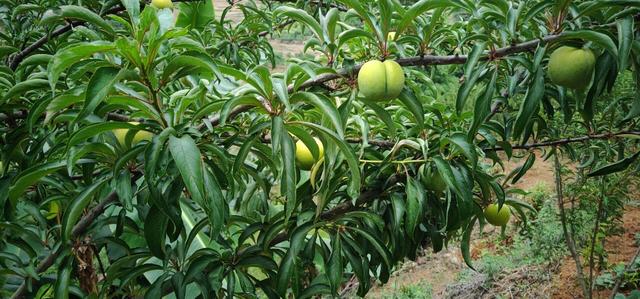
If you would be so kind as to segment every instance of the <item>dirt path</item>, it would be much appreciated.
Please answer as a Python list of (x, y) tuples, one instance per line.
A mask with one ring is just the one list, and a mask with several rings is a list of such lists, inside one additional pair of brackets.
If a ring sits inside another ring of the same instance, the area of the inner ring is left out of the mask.
[[(222, 14), (224, 9), (229, 6), (229, 3), (225, 0), (213, 0), (214, 7), (215, 9), (217, 19), (218, 17), (219, 19)], [(243, 19), (243, 14), (241, 10), (236, 8), (232, 8), (228, 13), (227, 12), (226, 19), (232, 20), (234, 22), (238, 22)]]
[(410, 287), (415, 287), (425, 290), (429, 289), (432, 294), (438, 294), (444, 292), (447, 286), (454, 281), (455, 281), (459, 272), (466, 267), (459, 253), (459, 249), (453, 245), (448, 248), (438, 253), (433, 253), (429, 252), (426, 256), (418, 258), (417, 262), (409, 262), (404, 264), (401, 269), (394, 274), (386, 285), (374, 287), (366, 296), (368, 298), (384, 298), (391, 295), (403, 292), (411, 292)]
[[(274, 52), (281, 55), (285, 59), (298, 55), (303, 54), (304, 46), (303, 41), (291, 40), (283, 40), (276, 38), (268, 40), (273, 48)], [(235, 7), (230, 9), (226, 16), (226, 18), (234, 22), (240, 22), (243, 18), (243, 14), (241, 10)], [(217, 17), (220, 17), (222, 13), (225, 8), (230, 7), (226, 0), (213, 0), (214, 5)], [(280, 72), (284, 70), (284, 65), (278, 65), (274, 68), (274, 72)]]

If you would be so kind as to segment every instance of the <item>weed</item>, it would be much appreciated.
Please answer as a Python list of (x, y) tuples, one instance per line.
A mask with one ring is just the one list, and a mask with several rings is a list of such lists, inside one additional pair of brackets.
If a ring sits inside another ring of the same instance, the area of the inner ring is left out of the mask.
[(399, 287), (395, 287), (391, 293), (384, 293), (381, 298), (390, 299), (432, 299), (432, 289), (431, 285), (427, 282), (422, 281), (417, 283), (416, 283)]

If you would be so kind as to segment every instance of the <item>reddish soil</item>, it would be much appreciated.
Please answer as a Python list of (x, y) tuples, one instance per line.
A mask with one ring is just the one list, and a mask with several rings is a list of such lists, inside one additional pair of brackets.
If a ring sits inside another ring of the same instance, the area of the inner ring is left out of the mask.
[[(549, 190), (555, 186), (552, 160), (544, 161), (543, 158), (544, 153), (542, 151), (536, 150), (536, 160), (534, 164), (520, 180), (510, 187), (518, 188), (525, 190), (529, 190), (537, 185), (541, 184), (547, 187)], [(505, 168), (504, 173), (508, 174), (513, 170), (523, 165), (525, 162), (527, 156), (523, 159), (518, 159), (514, 158), (510, 161), (506, 161), (506, 155), (500, 158), (505, 159)], [(521, 152), (518, 154), (522, 154), (525, 152)]]
[[(635, 235), (640, 232), (640, 207), (626, 206), (626, 210), (623, 219), (623, 225), (624, 233), (608, 237), (606, 242), (607, 252), (607, 261), (609, 265), (620, 263), (626, 264), (634, 255), (637, 249)], [(582, 292), (576, 278), (576, 270), (574, 260), (570, 257), (566, 257), (560, 267), (559, 271), (554, 280), (554, 290), (552, 298), (565, 299), (582, 298)], [(609, 298), (610, 294), (610, 290), (596, 290), (594, 294), (594, 298)], [(585, 274), (588, 275), (588, 269), (584, 269)], [(593, 276), (597, 277), (598, 273)]]
[(420, 258), (415, 262), (409, 262), (404, 264), (401, 269), (392, 276), (387, 284), (375, 287), (367, 294), (366, 298), (382, 298), (390, 295), (399, 293), (403, 287), (414, 286), (419, 286), (425, 289), (431, 289), (433, 294), (439, 294), (443, 292), (449, 284), (455, 281), (459, 272), (466, 267), (459, 252), (458, 246), (450, 246), (450, 247), (436, 254), (430, 252), (425, 256)]

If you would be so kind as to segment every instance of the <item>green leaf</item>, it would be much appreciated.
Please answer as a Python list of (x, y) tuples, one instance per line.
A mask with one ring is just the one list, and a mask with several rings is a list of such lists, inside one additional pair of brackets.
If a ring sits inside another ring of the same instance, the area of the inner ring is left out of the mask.
[(122, 95), (113, 95), (105, 99), (105, 103), (112, 105), (121, 105), (126, 106), (137, 109), (139, 111), (133, 111), (143, 113), (144, 117), (148, 118), (161, 122), (161, 117), (154, 107), (150, 104), (146, 102), (136, 98), (130, 96)]
[(78, 195), (74, 198), (66, 209), (63, 215), (62, 224), (62, 239), (64, 243), (71, 241), (72, 233), (73, 228), (82, 214), (84, 209), (86, 208), (93, 198), (93, 195), (109, 180), (105, 179), (102, 179), (97, 181), (91, 185), (87, 187)]
[(415, 235), (415, 231), (422, 219), (423, 213), (423, 205), (426, 199), (424, 191), (425, 189), (422, 185), (417, 179), (408, 176), (405, 190), (406, 194), (406, 213), (407, 219), (405, 223), (405, 228), (409, 238), (413, 240)]
[(88, 139), (99, 135), (105, 132), (112, 131), (116, 129), (131, 129), (135, 130), (139, 129), (139, 126), (133, 124), (122, 122), (104, 122), (100, 123), (96, 123), (83, 127), (77, 131), (72, 134), (67, 144), (67, 148), (74, 146), (83, 142)]
[(476, 83), (483, 73), (487, 65), (486, 63), (473, 69), (469, 76), (465, 76), (464, 82), (458, 91), (456, 99), (456, 110), (459, 115), (463, 110), (470, 92), (471, 92)]
[(30, 79), (26, 81), (20, 82), (15, 85), (5, 93), (4, 98), (7, 103), (11, 99), (17, 96), (24, 96), (27, 92), (42, 89), (50, 85), (46, 79)]
[(140, 20), (139, 16), (140, 14), (140, 4), (139, 0), (121, 0), (121, 2), (123, 6), (126, 10), (130, 18), (131, 22), (135, 25), (139, 24)]
[(369, 32), (362, 29), (356, 28), (354, 28), (341, 32), (338, 37), (338, 45), (344, 45), (350, 40), (354, 38), (364, 38), (373, 41), (375, 41), (375, 37)]
[(229, 208), (219, 183), (214, 175), (210, 171), (205, 169), (204, 184), (206, 195), (206, 200), (202, 205), (209, 218), (210, 224), (210, 235), (215, 237), (218, 236), (222, 229), (224, 224), (228, 217), (228, 212)]
[(581, 13), (575, 17), (577, 18), (585, 15), (589, 15), (595, 12), (599, 13), (604, 9), (615, 6), (632, 6), (636, 7), (640, 6), (640, 1), (636, 0), (611, 0), (607, 1), (588, 1), (579, 3), (577, 11)]
[(102, 67), (95, 72), (87, 85), (86, 97), (84, 101), (84, 106), (76, 118), (76, 121), (81, 120), (93, 113), (93, 112), (98, 106), (109, 94), (113, 88), (113, 86), (121, 79), (123, 72), (125, 71), (115, 67)]
[(308, 102), (317, 107), (322, 113), (324, 115), (328, 117), (336, 130), (338, 136), (343, 139), (344, 137), (344, 129), (343, 125), (342, 120), (338, 111), (334, 104), (329, 101), (325, 96), (319, 96), (313, 93), (307, 92), (300, 92), (291, 96), (291, 102), (299, 101), (303, 101)]
[(200, 152), (194, 140), (188, 135), (183, 135), (180, 139), (172, 135), (169, 139), (169, 150), (182, 177), (184, 183), (187, 189), (195, 201), (202, 204), (204, 200), (204, 183), (202, 159)]
[(46, 114), (44, 122), (45, 124), (49, 123), (52, 118), (59, 113), (69, 107), (75, 104), (80, 103), (84, 100), (84, 95), (76, 95), (74, 91), (70, 91), (61, 94), (52, 99), (48, 104), (46, 108)]
[(465, 78), (470, 78), (472, 77), (472, 73), (481, 57), (483, 53), (486, 46), (486, 42), (480, 42), (482, 43), (477, 43), (472, 49), (471, 53), (469, 54), (466, 62), (464, 65), (464, 74)]
[(338, 232), (332, 242), (332, 248), (330, 257), (326, 266), (326, 271), (329, 283), (334, 296), (338, 296), (338, 291), (340, 290), (344, 268), (342, 255), (341, 240), (341, 236)]
[(314, 137), (305, 130), (300, 127), (296, 126), (287, 126), (287, 131), (292, 134), (297, 138), (302, 141), (309, 150), (316, 161), (320, 160), (320, 159), (324, 157), (320, 157), (319, 147)]
[(593, 82), (586, 96), (581, 114), (585, 121), (591, 122), (593, 120), (594, 112), (594, 107), (599, 96), (605, 91), (607, 86), (611, 80), (609, 78), (613, 73), (614, 79), (618, 72), (616, 62), (616, 58), (609, 53), (605, 52), (597, 58), (594, 73)]
[(602, 176), (622, 171), (626, 169), (634, 162), (635, 162), (640, 155), (640, 151), (633, 155), (616, 162), (599, 168), (589, 173), (588, 177)]
[(83, 43), (77, 43), (58, 51), (54, 56), (48, 66), (48, 70), (49, 82), (52, 89), (54, 89), (59, 77), (62, 72), (75, 63), (96, 53), (110, 51), (116, 48), (113, 43), (102, 41), (95, 41), (97, 42)]
[(461, 181), (456, 176), (454, 171), (451, 165), (440, 156), (433, 157), (438, 172), (449, 188), (454, 191), (457, 196), (464, 201), (468, 203), (472, 201), (472, 193), (471, 193), (473, 186), (467, 186)]
[(167, 83), (171, 76), (173, 80), (190, 74), (195, 74), (203, 72), (213, 74), (215, 71), (212, 65), (210, 64), (201, 57), (194, 55), (179, 55), (172, 59), (167, 65), (164, 69), (161, 78), (162, 82)]
[(423, 128), (425, 123), (424, 118), (424, 110), (420, 101), (416, 97), (414, 93), (404, 89), (401, 93), (398, 98), (408, 109), (414, 116), (416, 121), (416, 125), (420, 128)]
[(229, 116), (231, 111), (236, 107), (240, 105), (250, 105), (256, 107), (262, 107), (262, 103), (253, 95), (245, 95), (243, 96), (235, 97), (225, 102), (220, 112), (220, 126), (224, 126)]
[(43, 177), (65, 167), (66, 163), (65, 161), (58, 161), (32, 167), (27, 169), (20, 173), (15, 181), (11, 186), (9, 190), (9, 198), (13, 203), (19, 198), (24, 195), (25, 190), (30, 186), (34, 185), (37, 182)]
[(369, 242), (382, 258), (386, 266), (390, 269), (392, 265), (391, 264), (391, 254), (383, 242), (379, 238), (372, 234), (360, 228), (352, 226), (347, 226), (346, 228), (354, 231), (358, 234), (363, 237)]
[(513, 132), (513, 137), (517, 139), (521, 137), (525, 130), (531, 123), (531, 121), (538, 109), (545, 90), (544, 85), (544, 73), (541, 67), (536, 72), (533, 80), (522, 103), (515, 121)]
[(470, 244), (471, 234), (473, 230), (473, 228), (477, 219), (476, 217), (473, 217), (468, 223), (465, 227), (464, 230), (460, 246), (461, 248), (462, 255), (465, 262), (470, 268), (475, 270), (475, 269), (472, 265), (472, 260), (470, 254)]
[(283, 165), (282, 164), (283, 170), (281, 181), (281, 193), (286, 197), (285, 210), (285, 222), (287, 222), (293, 213), (294, 210), (297, 205), (296, 192), (297, 180), (295, 162), (295, 146), (289, 134), (282, 134), (281, 139), (281, 154)]
[(257, 256), (244, 257), (238, 262), (238, 266), (257, 267), (266, 270), (270, 270), (274, 271), (277, 270), (278, 266), (272, 259), (264, 256), (259, 255), (255, 255)]
[(49, 63), (53, 57), (53, 55), (47, 54), (34, 54), (30, 56), (29, 56), (22, 61), (19, 66), (17, 70), (21, 70), (29, 66), (36, 66), (41, 65), (45, 66), (49, 64)]
[(491, 78), (484, 91), (476, 101), (474, 109), (473, 122), (470, 130), (468, 135), (470, 139), (474, 138), (480, 125), (486, 121), (491, 112), (491, 106), (496, 87), (496, 83), (498, 75), (498, 69), (493, 70)]
[(115, 186), (115, 190), (118, 195), (119, 200), (122, 202), (125, 209), (130, 212), (133, 211), (133, 205), (132, 200), (133, 196), (133, 192), (131, 184), (131, 173), (127, 170), (123, 170), (119, 172), (118, 177), (114, 180)]
[(618, 69), (622, 70), (626, 70), (628, 66), (628, 62), (631, 52), (632, 44), (634, 40), (635, 25), (633, 16), (629, 16), (616, 22), (618, 33)]
[(475, 147), (474, 143), (469, 142), (467, 135), (460, 133), (455, 133), (446, 140), (461, 150), (466, 157), (471, 163), (474, 168), (477, 164), (478, 160), (477, 162), (478, 156)]
[(291, 233), (290, 246), (280, 264), (280, 267), (277, 273), (276, 288), (279, 294), (284, 298), (288, 288), (290, 279), (294, 275), (295, 267), (295, 259), (298, 258), (298, 254), (304, 247), (305, 238), (308, 232), (314, 227), (314, 223), (306, 223), (295, 228)]
[(429, 10), (446, 7), (464, 7), (459, 4), (457, 0), (421, 0), (410, 7), (404, 14), (400, 22), (397, 26), (397, 35), (401, 34), (407, 27), (413, 23), (414, 19)]
[(106, 33), (112, 35), (116, 34), (113, 28), (110, 24), (97, 14), (87, 8), (81, 6), (71, 5), (63, 5), (58, 8), (54, 9), (49, 13), (45, 13), (45, 17), (41, 20), (42, 24), (46, 24), (58, 21), (72, 19), (82, 20), (83, 21), (94, 25)]
[(144, 221), (144, 236), (151, 252), (155, 256), (160, 259), (165, 259), (165, 253), (166, 231), (169, 220), (165, 214), (160, 211), (156, 206), (152, 206), (149, 211)]
[(517, 173), (512, 180), (511, 183), (514, 184), (519, 181), (519, 179), (523, 177), (526, 173), (533, 165), (535, 161), (536, 157), (535, 152), (530, 152), (529, 156), (523, 165), (517, 168)]
[(396, 124), (393, 120), (390, 114), (383, 108), (374, 102), (362, 98), (362, 102), (374, 111), (379, 118), (383, 121), (388, 131), (389, 136), (392, 140), (396, 135)]
[(579, 30), (575, 31), (566, 31), (562, 34), (560, 39), (563, 40), (579, 39), (593, 42), (607, 51), (615, 57), (618, 57), (618, 51), (616, 46), (613, 40), (608, 35), (596, 31), (588, 30)]
[(61, 264), (61, 266), (58, 271), (55, 283), (54, 292), (55, 293), (54, 298), (59, 299), (69, 299), (69, 289), (72, 281), (71, 276), (73, 270), (72, 261), (74, 260), (67, 256)]
[(205, 0), (201, 1), (196, 1), (189, 3), (179, 3), (179, 14), (176, 20), (176, 27), (189, 27), (195, 29), (202, 29), (206, 27), (211, 22), (215, 21), (215, 10), (212, 0)]
[(290, 18), (295, 20), (300, 23), (304, 24), (310, 28), (319, 40), (324, 40), (323, 35), (323, 31), (321, 26), (316, 19), (307, 13), (306, 11), (288, 6), (279, 6), (274, 12), (275, 15), (284, 15)]

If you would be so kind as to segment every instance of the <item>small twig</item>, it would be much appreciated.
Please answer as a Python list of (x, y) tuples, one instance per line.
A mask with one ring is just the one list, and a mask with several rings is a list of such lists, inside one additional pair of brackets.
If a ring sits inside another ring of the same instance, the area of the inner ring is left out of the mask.
[(628, 262), (623, 271), (617, 278), (616, 276), (616, 282), (611, 292), (610, 299), (614, 299), (617, 292), (620, 287), (623, 277), (624, 279), (624, 274), (629, 271), (631, 267), (640, 254), (640, 248), (639, 246), (634, 255), (629, 262)]

